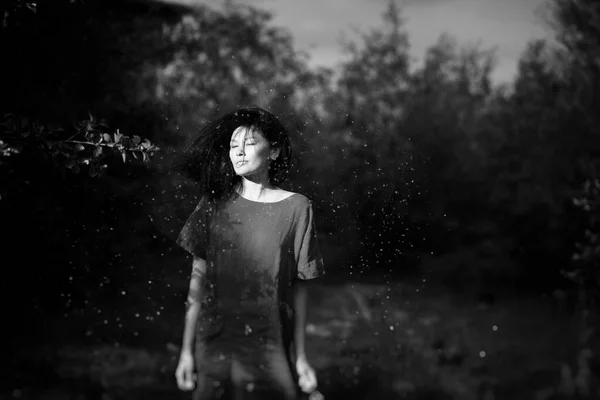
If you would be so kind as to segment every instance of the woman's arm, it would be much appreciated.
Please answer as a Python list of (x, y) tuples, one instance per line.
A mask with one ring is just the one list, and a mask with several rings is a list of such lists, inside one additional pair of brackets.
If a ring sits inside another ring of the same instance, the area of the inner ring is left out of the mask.
[(307, 282), (300, 279), (294, 279), (294, 303), (295, 325), (294, 339), (296, 358), (305, 358), (305, 335), (307, 315)]
[(203, 258), (194, 257), (192, 270), (186, 306), (186, 312), (182, 348), (181, 352), (187, 354), (193, 354), (194, 339), (195, 335), (195, 330), (201, 306), (201, 298), (202, 300), (206, 273), (206, 262)]

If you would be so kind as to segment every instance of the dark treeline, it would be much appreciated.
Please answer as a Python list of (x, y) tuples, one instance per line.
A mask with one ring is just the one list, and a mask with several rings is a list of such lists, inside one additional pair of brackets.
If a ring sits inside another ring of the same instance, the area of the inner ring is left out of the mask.
[(600, 31), (600, 12), (592, 0), (548, 2), (556, 40), (530, 42), (522, 55), (513, 83), (495, 86), (491, 79), (495, 63), (494, 50), (458, 43), (446, 34), (423, 55), (423, 63), (414, 63), (409, 55), (410, 42), (399, 10), (391, 4), (378, 28), (346, 43), (347, 57), (337, 71), (309, 69), (306, 56), (295, 48), (291, 33), (273, 24), (267, 11), (240, 5), (189, 8), (142, 1), (66, 1), (38, 2), (35, 12), (22, 1), (7, 2), (0, 34), (4, 72), (1, 76), (1, 113), (22, 116), (24, 130), (36, 122), (68, 127), (93, 115), (126, 134), (150, 139), (162, 148), (149, 167), (129, 165), (109, 157), (106, 175), (92, 179), (84, 172), (70, 173), (34, 148), (0, 159), (5, 294), (17, 290), (35, 293), (21, 304), (29, 308), (31, 300), (49, 316), (102, 300), (117, 307), (123, 288), (139, 288), (140, 298), (158, 305), (167, 297), (181, 302), (185, 293), (178, 289), (166, 294), (161, 278), (187, 275), (187, 260), (172, 242), (196, 200), (193, 186), (170, 171), (174, 154), (210, 118), (244, 104), (258, 104), (278, 114), (290, 130), (297, 156), (288, 189), (300, 191), (315, 200), (321, 245), (333, 277), (410, 273), (479, 289), (491, 285), (552, 290), (567, 283), (564, 272), (584, 274), (586, 283), (596, 284), (595, 238), (584, 233), (594, 229), (600, 120), (598, 114)]

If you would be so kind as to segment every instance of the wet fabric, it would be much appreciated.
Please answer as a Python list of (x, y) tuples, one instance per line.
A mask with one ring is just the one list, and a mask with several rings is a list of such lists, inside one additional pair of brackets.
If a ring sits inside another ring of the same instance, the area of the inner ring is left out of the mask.
[[(196, 331), (196, 363), (199, 379), (194, 396), (195, 400), (217, 398), (227, 392), (243, 399), (261, 398), (288, 399), (297, 398), (297, 377), (294, 369), (293, 342), (294, 321), (292, 284), (295, 279), (312, 279), (324, 274), (323, 262), (318, 246), (311, 202), (304, 195), (294, 194), (285, 199), (274, 203), (255, 202), (237, 195), (217, 209), (201, 201), (184, 225), (177, 241), (186, 251), (207, 261), (207, 276), (201, 313)], [(232, 383), (227, 391), (228, 380)]]

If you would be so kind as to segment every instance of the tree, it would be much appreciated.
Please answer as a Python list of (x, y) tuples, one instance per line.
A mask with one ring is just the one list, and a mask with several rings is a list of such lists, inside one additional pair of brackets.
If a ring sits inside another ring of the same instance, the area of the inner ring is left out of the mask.
[(375, 257), (373, 264), (391, 265), (393, 260), (400, 256), (401, 246), (395, 244), (401, 240), (399, 226), (405, 213), (405, 202), (409, 195), (411, 144), (409, 139), (401, 133), (399, 123), (404, 118), (406, 97), (409, 93), (410, 77), (410, 64), (408, 36), (403, 30), (401, 13), (394, 2), (390, 2), (384, 14), (382, 27), (359, 35), (359, 42), (346, 42), (345, 47), (350, 59), (341, 65), (340, 75), (336, 84), (335, 103), (344, 105), (343, 112), (334, 116), (330, 147), (338, 160), (334, 179), (344, 192), (343, 196), (347, 203), (348, 211), (357, 221), (364, 252)]
[(570, 139), (574, 177), (569, 181), (574, 204), (582, 211), (585, 224), (578, 241), (573, 263), (563, 270), (564, 275), (577, 283), (580, 289), (580, 298), (584, 316), (596, 311), (598, 306), (597, 301), (600, 295), (600, 246), (597, 240), (600, 193), (598, 186), (600, 159), (600, 118), (597, 113), (600, 103), (597, 94), (600, 89), (600, 4), (587, 0), (556, 0), (551, 3), (551, 21), (556, 31), (557, 40), (560, 46), (556, 54), (560, 56), (557, 63), (562, 79), (561, 83), (565, 89), (562, 94), (562, 103), (565, 122), (569, 124), (572, 131)]
[[(127, 136), (118, 130), (111, 132), (105, 120), (99, 120), (90, 115), (88, 119), (79, 120), (69, 128), (60, 123), (66, 110), (55, 109), (57, 101), (50, 101), (43, 96), (31, 95), (40, 92), (39, 88), (30, 92), (22, 84), (21, 75), (16, 73), (17, 69), (29, 68), (29, 64), (24, 62), (23, 55), (37, 57), (41, 48), (28, 41), (43, 31), (56, 10), (60, 12), (66, 11), (67, 18), (82, 11), (71, 1), (46, 2), (39, 10), (36, 3), (15, 0), (4, 4), (4, 20), (0, 32), (5, 52), (11, 62), (6, 63), (10, 70), (4, 77), (6, 91), (2, 97), (0, 112), (4, 113), (0, 126), (0, 169), (4, 170), (2, 177), (2, 195), (6, 196), (10, 181), (17, 182), (11, 163), (16, 158), (23, 157), (23, 152), (34, 152), (33, 157), (41, 157), (52, 161), (52, 165), (64, 174), (64, 168), (76, 172), (84, 168), (91, 177), (102, 176), (107, 166), (107, 155), (117, 153), (125, 163), (130, 159), (139, 159), (146, 163), (158, 148), (147, 139), (142, 139), (139, 135)], [(17, 36), (24, 40), (18, 44), (24, 47), (24, 51), (15, 50)], [(22, 96), (23, 91), (30, 95), (28, 99)], [(25, 153), (24, 158), (33, 156)], [(40, 82), (33, 78), (34, 84)], [(58, 93), (51, 89), (51, 93)], [(64, 86), (65, 80), (60, 85)]]

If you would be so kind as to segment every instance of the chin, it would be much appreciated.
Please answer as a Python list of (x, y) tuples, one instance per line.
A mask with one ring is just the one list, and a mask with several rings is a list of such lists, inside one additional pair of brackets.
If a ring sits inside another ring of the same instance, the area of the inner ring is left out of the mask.
[[(250, 167), (246, 165), (241, 166), (243, 167), (238, 168), (234, 168), (234, 171), (237, 176), (243, 177), (249, 180), (255, 181), (256, 179), (262, 175), (262, 171), (259, 167), (259, 169)], [(267, 171), (267, 175), (268, 177), (268, 173)]]
[(248, 174), (252, 172), (248, 170), (248, 169), (243, 166), (240, 168), (234, 168), (235, 173), (239, 176), (243, 176)]

